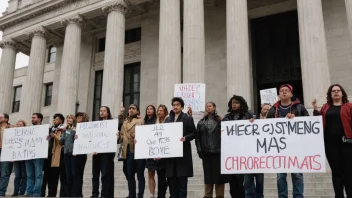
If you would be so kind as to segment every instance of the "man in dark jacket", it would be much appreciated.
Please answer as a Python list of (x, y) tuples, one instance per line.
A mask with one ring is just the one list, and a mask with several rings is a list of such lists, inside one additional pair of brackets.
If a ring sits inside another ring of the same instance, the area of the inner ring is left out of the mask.
[(188, 177), (193, 177), (193, 165), (191, 145), (190, 141), (196, 138), (196, 129), (193, 118), (182, 112), (184, 108), (184, 102), (182, 98), (176, 97), (172, 99), (172, 103), (173, 111), (170, 112), (170, 116), (164, 123), (183, 122), (183, 137), (179, 140), (183, 142), (183, 157), (173, 158), (168, 158), (166, 161), (166, 173), (170, 187), (170, 194), (172, 198), (187, 198), (187, 189)]
[[(285, 118), (283, 117), (292, 118), (302, 116), (309, 116), (309, 114), (305, 107), (300, 102), (298, 99), (293, 100), (293, 88), (290, 84), (285, 84), (280, 87), (279, 92), (279, 97), (280, 101), (275, 104), (271, 108), (268, 113), (267, 118)], [(303, 173), (292, 173), (293, 191), (293, 198), (303, 198), (304, 188)], [(277, 178), (278, 198), (288, 198), (288, 190), (286, 178), (288, 173), (277, 173)]]

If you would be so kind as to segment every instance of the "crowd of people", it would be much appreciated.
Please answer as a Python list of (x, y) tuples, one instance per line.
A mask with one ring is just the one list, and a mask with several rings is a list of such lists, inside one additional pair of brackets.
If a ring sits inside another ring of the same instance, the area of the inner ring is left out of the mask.
[[(115, 183), (114, 178), (114, 160), (117, 155), (118, 161), (123, 161), (123, 172), (128, 184), (129, 193), (128, 198), (144, 197), (145, 192), (145, 168), (148, 172), (149, 197), (166, 198), (167, 188), (169, 188), (170, 198), (187, 198), (188, 178), (194, 176), (191, 141), (195, 139), (198, 156), (202, 161), (204, 173), (204, 198), (212, 198), (215, 189), (215, 198), (223, 198), (225, 193), (225, 184), (229, 183), (231, 197), (242, 198), (240, 197), (257, 198), (264, 197), (264, 174), (244, 174), (222, 175), (220, 158), (221, 154), (221, 121), (246, 120), (253, 122), (257, 117), (250, 112), (246, 101), (242, 96), (235, 95), (228, 101), (228, 113), (222, 118), (217, 112), (215, 102), (206, 103), (205, 114), (195, 127), (191, 107), (186, 113), (182, 113), (185, 106), (183, 99), (176, 97), (171, 100), (172, 110), (169, 112), (166, 106), (161, 104), (156, 108), (152, 105), (147, 105), (144, 119), (140, 115), (140, 110), (137, 104), (130, 104), (127, 114), (122, 106), (119, 118), (118, 142), (121, 146), (117, 153), (93, 153), (92, 172), (92, 198), (101, 197), (114, 198)], [(5, 196), (13, 166), (15, 170), (14, 190), (13, 197), (19, 196), (38, 197), (57, 197), (58, 182), (60, 181), (59, 197), (83, 197), (83, 176), (88, 155), (73, 155), (73, 147), (75, 140), (80, 137), (76, 135), (76, 124), (89, 121), (88, 114), (79, 111), (76, 115), (69, 115), (65, 117), (59, 113), (54, 115), (53, 125), (49, 130), (48, 136), (49, 146), (48, 159), (36, 159), (12, 162), (0, 162), (0, 196)], [(324, 139), (326, 156), (331, 168), (333, 186), (336, 198), (342, 198), (346, 192), (347, 197), (352, 197), (352, 104), (348, 101), (346, 93), (342, 86), (335, 84), (329, 87), (326, 97), (327, 101), (319, 111), (316, 100), (312, 101), (314, 109), (314, 115), (322, 115), (324, 127)], [(134, 159), (135, 147), (138, 143), (135, 139), (135, 126), (175, 122), (183, 122), (183, 136), (180, 140), (183, 144), (183, 157), (162, 159), (158, 158), (145, 160), (141, 159)], [(268, 104), (263, 104), (258, 119), (280, 118), (291, 118), (310, 115), (301, 102), (294, 97), (292, 85), (284, 84), (279, 89), (279, 101), (272, 106)], [(304, 196), (304, 182), (302, 173), (292, 173), (293, 197), (299, 198)], [(287, 173), (279, 173), (277, 179), (278, 198), (288, 198)], [(24, 127), (28, 124), (20, 119), (15, 126), (10, 126), (8, 114), (2, 113), (0, 117), (0, 142), (2, 142), (4, 130), (10, 127)], [(101, 106), (99, 114), (99, 120), (113, 120), (109, 107)], [(32, 125), (41, 125), (44, 115), (35, 112), (32, 116)], [(157, 182), (154, 180), (157, 173)], [(138, 186), (135, 179), (137, 175)]]

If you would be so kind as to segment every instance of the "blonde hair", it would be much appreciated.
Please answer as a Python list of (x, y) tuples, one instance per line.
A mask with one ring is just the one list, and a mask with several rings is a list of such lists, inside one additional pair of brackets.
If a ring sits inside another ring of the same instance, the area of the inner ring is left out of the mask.
[[(70, 129), (74, 129), (76, 126), (76, 117), (73, 115), (71, 114), (66, 116), (67, 127), (65, 128)], [(68, 118), (72, 119), (73, 121), (72, 125), (70, 126), (68, 123)]]
[(28, 125), (27, 124), (25, 120), (24, 120), (21, 119), (17, 121), (16, 125), (17, 127), (17, 123), (22, 122), (22, 123), (24, 127)]

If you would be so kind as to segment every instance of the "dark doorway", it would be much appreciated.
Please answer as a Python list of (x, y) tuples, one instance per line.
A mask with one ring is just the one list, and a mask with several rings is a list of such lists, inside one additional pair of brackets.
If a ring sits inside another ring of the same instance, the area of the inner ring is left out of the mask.
[(278, 89), (281, 84), (288, 83), (294, 87), (294, 95), (303, 102), (303, 93), (301, 71), (299, 36), (298, 21), (297, 10), (284, 13), (278, 14), (251, 20), (252, 47), (253, 71), (255, 98), (255, 105), (257, 110), (260, 110), (260, 96), (259, 92), (263, 89), (274, 88)]

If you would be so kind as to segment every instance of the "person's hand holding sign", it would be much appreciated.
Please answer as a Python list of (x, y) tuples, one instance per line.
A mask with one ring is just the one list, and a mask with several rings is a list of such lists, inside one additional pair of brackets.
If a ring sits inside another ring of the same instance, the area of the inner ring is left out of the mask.
[(183, 136), (180, 140), (180, 141), (185, 142), (186, 140), (185, 136), (184, 138)]
[(312, 105), (315, 111), (316, 109), (318, 111), (317, 101), (315, 98), (312, 102)]
[(192, 116), (192, 112), (193, 114), (191, 106), (189, 104), (188, 107), (187, 115)]
[(286, 118), (291, 119), (292, 119), (296, 116), (294, 114), (290, 113), (289, 112), (286, 116)]

